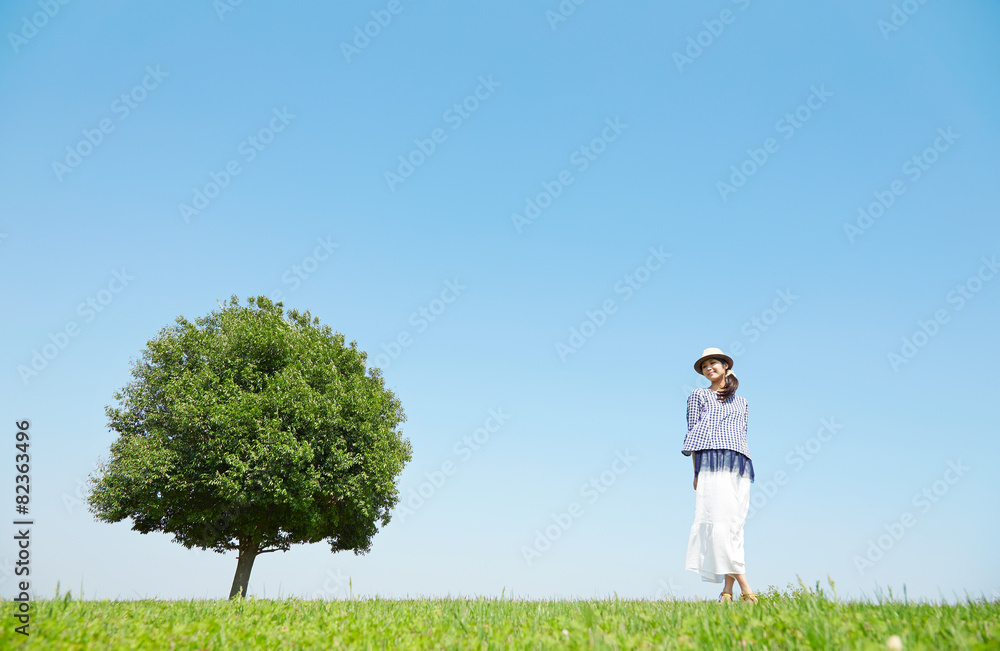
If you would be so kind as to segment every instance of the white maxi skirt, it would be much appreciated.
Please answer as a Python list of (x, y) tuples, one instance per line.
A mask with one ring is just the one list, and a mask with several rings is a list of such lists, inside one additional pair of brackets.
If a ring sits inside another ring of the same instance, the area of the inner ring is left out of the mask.
[(725, 470), (709, 471), (703, 468), (699, 471), (696, 493), (694, 522), (691, 528), (684, 569), (699, 572), (704, 582), (722, 583), (726, 574), (745, 574), (744, 539), (744, 523), (749, 509), (751, 480), (748, 476)]

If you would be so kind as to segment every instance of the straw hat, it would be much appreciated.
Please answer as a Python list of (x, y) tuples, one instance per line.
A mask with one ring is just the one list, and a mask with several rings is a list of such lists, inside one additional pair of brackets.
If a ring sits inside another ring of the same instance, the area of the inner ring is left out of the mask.
[(697, 373), (703, 374), (701, 366), (704, 361), (709, 358), (715, 358), (723, 361), (728, 364), (729, 368), (726, 374), (728, 376), (732, 372), (733, 362), (732, 358), (726, 355), (718, 348), (705, 348), (701, 357), (695, 362), (694, 367)]

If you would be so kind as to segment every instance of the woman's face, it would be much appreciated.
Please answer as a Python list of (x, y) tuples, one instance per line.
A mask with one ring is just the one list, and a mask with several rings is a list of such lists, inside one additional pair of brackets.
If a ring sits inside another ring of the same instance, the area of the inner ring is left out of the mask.
[(725, 374), (728, 367), (724, 362), (714, 358), (708, 358), (702, 364), (702, 371), (705, 377), (712, 381), (713, 383), (725, 377)]

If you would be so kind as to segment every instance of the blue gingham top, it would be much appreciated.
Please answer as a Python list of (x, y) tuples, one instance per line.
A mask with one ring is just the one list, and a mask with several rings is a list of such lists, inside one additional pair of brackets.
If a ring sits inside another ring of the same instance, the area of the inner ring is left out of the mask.
[(687, 419), (688, 429), (681, 454), (688, 456), (695, 454), (695, 475), (703, 464), (710, 470), (724, 469), (733, 470), (742, 475), (748, 472), (753, 482), (754, 473), (746, 439), (748, 420), (748, 402), (743, 396), (733, 395), (721, 403), (715, 392), (708, 388), (700, 388), (692, 391), (687, 402)]

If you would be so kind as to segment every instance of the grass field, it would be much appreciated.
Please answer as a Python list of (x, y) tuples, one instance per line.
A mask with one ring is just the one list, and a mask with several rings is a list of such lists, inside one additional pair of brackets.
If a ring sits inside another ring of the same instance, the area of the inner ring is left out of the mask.
[(33, 602), (29, 638), (15, 632), (14, 602), (2, 600), (4, 626), (0, 636), (0, 649), (16, 648), (49, 649), (673, 649), (886, 649), (889, 636), (899, 635), (903, 649), (1000, 649), (1000, 601), (969, 600), (957, 605), (900, 602), (891, 598), (877, 603), (843, 601), (817, 587), (759, 592), (759, 604), (643, 600), (529, 601), (498, 598), (393, 600), (375, 598), (337, 601), (265, 600), (252, 598), (242, 601), (93, 601), (73, 599), (70, 595)]

